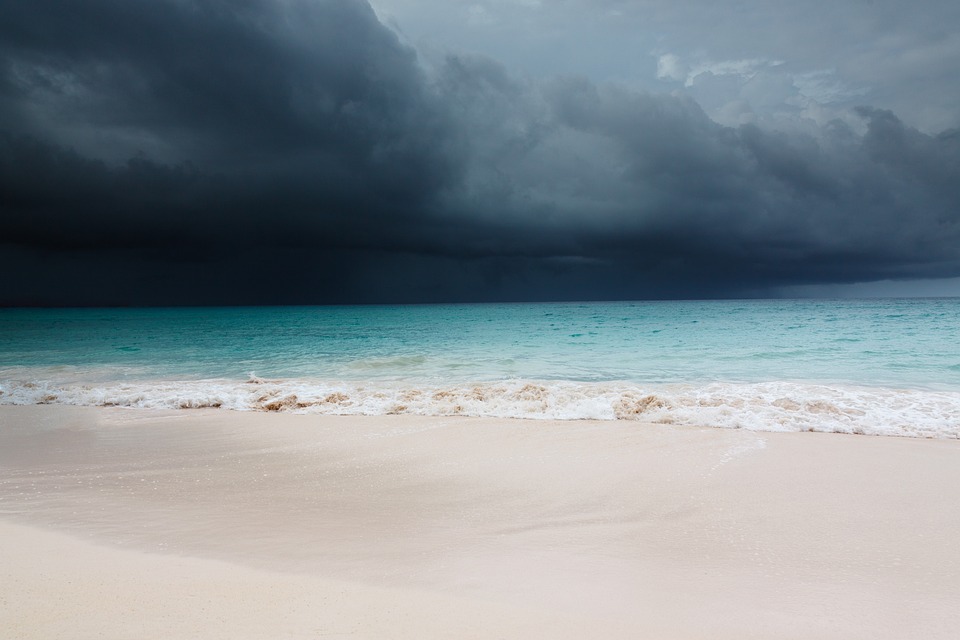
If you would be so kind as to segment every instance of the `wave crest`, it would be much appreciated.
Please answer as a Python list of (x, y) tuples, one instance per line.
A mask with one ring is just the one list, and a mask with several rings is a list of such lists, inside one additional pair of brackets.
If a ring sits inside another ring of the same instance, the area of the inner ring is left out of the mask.
[(224, 380), (116, 382), (94, 385), (49, 380), (13, 379), (0, 382), (0, 404), (61, 404), (168, 409), (217, 408), (248, 411), (289, 412), (341, 415), (382, 415), (401, 414), (571, 420), (575, 419), (626, 420), (708, 427), (739, 428), (761, 431), (811, 431), (940, 438), (960, 438), (960, 392), (915, 390), (779, 382), (647, 386), (630, 383), (590, 383), (566, 381), (515, 380), (457, 385), (412, 386), (400, 383), (287, 380), (266, 380), (251, 374), (249, 381)]

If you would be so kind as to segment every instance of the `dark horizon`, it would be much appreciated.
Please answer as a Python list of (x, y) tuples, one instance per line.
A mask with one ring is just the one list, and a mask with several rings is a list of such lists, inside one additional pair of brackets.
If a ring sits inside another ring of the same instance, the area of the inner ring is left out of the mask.
[(448, 301), (406, 302), (315, 303), (251, 304), (238, 303), (213, 305), (209, 304), (89, 305), (42, 305), (20, 304), (0, 306), (0, 310), (92, 310), (177, 309), (285, 308), (361, 307), (376, 306), (393, 307), (416, 306), (520, 305), (533, 304), (553, 305), (601, 304), (651, 304), (669, 302), (775, 302), (779, 301), (814, 302), (859, 302), (887, 300), (896, 301), (914, 300), (918, 301), (958, 299), (960, 295), (912, 295), (802, 296), (782, 296), (711, 298), (586, 299), (552, 300), (492, 300), (478, 301), (470, 300)]

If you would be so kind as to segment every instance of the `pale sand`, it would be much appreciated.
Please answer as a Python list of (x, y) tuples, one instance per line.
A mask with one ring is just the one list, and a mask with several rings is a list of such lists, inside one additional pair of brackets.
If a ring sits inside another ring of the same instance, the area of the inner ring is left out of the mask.
[(0, 638), (831, 638), (957, 638), (960, 620), (960, 442), (807, 433), (779, 434), (648, 425), (632, 422), (542, 422), (400, 416), (353, 418), (196, 411), (164, 412), (47, 406), (0, 408)]

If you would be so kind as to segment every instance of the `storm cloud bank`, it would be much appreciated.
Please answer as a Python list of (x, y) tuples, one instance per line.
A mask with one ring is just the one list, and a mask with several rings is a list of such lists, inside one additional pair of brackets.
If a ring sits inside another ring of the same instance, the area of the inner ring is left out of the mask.
[(153, 0), (3, 1), (0, 30), (0, 265), (8, 275), (0, 292), (1, 304), (194, 304), (586, 299), (757, 295), (791, 285), (960, 276), (960, 131), (931, 135), (906, 126), (891, 110), (859, 107), (860, 128), (840, 120), (783, 131), (751, 124), (734, 127), (717, 124), (689, 95), (648, 93), (568, 75), (532, 80), (485, 56), (451, 53), (429, 66), (362, 2), (351, 0), (223, 1)]

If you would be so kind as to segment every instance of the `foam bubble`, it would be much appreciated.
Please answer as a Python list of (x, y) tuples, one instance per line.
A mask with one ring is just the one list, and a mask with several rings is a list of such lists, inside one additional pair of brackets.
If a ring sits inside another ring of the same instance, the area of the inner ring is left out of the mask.
[(216, 408), (249, 411), (268, 411), (347, 415), (380, 415), (401, 414), (571, 420), (580, 419), (623, 420), (768, 431), (816, 431), (863, 434), (946, 438), (960, 438), (960, 396), (959, 392), (782, 382), (746, 383), (715, 383), (704, 385), (643, 385), (632, 383), (594, 383), (563, 381), (512, 380), (446, 385), (414, 385), (397, 382), (352, 382), (305, 380), (266, 380), (251, 374), (247, 381), (213, 379), (189, 381), (172, 380), (82, 383), (75, 374), (65, 379), (11, 378), (0, 381), (0, 404), (63, 404), (167, 409)]

